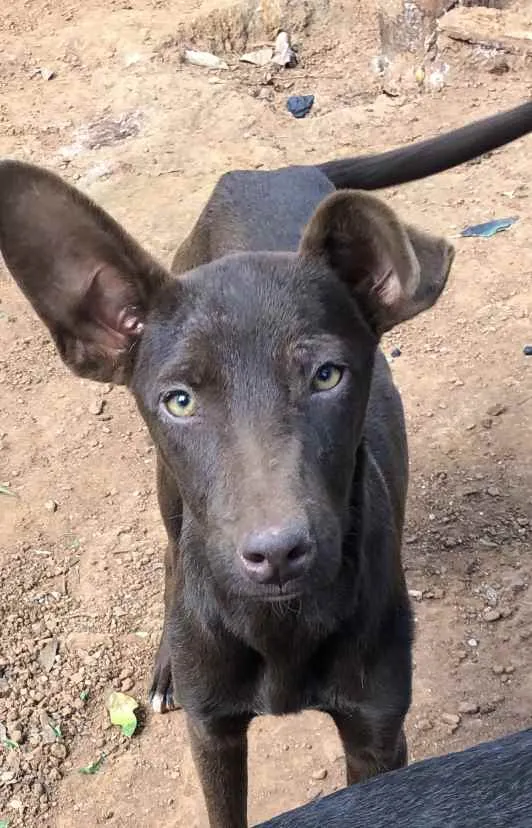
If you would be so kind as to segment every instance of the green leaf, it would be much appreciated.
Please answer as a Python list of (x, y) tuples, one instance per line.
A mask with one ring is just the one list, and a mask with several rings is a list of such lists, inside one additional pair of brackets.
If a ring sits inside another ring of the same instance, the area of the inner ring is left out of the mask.
[(84, 689), (86, 690), (81, 691), (79, 695), (79, 697), (82, 701), (86, 702), (89, 696), (89, 690)]
[(3, 484), (0, 484), (0, 494), (13, 497), (16, 497), (16, 493), (12, 491), (9, 487)]
[(99, 771), (104, 761), (105, 761), (106, 755), (103, 753), (97, 760), (90, 764), (79, 769), (79, 773), (86, 775), (93, 775)]
[(106, 705), (110, 715), (111, 723), (120, 727), (123, 734), (127, 737), (132, 737), (137, 727), (137, 719), (134, 712), (139, 706), (137, 701), (132, 697), (120, 692), (112, 692), (108, 698)]
[(10, 821), (6, 819), (1, 819), (0, 822), (0, 828), (9, 828)]

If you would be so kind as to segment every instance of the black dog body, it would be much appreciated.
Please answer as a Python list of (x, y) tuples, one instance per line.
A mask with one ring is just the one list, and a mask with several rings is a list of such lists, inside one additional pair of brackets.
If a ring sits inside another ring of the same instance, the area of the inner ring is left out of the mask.
[[(246, 828), (246, 730), (254, 715), (284, 714), (312, 708), (332, 714), (345, 748), (349, 784), (406, 763), (406, 746), (402, 728), (411, 693), (411, 618), (400, 553), (408, 475), (406, 436), (401, 401), (378, 343), (383, 332), (434, 304), (445, 285), (454, 254), (448, 243), (402, 223), (389, 208), (365, 192), (335, 191), (335, 186), (384, 186), (398, 177), (395, 154), (388, 183), (384, 172), (375, 173), (374, 160), (344, 162), (261, 173), (230, 173), (221, 179), (190, 236), (176, 254), (170, 275), (148, 256), (109, 216), (58, 178), (38, 168), (11, 162), (0, 163), (0, 245), (6, 264), (52, 334), (64, 361), (79, 375), (129, 385), (158, 450), (158, 499), (169, 540), (166, 566), (164, 626), (151, 695), (156, 712), (171, 708), (176, 700), (185, 710), (212, 828)], [(424, 144), (417, 171), (410, 146), (406, 151), (409, 180), (463, 161), (532, 130), (532, 103), (485, 123), (466, 128), (456, 146), (448, 136)], [(434, 146), (447, 147), (447, 165)]]

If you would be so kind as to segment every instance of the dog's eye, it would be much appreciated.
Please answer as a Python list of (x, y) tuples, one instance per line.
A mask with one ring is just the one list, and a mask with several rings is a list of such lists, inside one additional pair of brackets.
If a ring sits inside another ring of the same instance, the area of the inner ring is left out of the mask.
[(176, 389), (165, 396), (163, 400), (165, 406), (168, 412), (174, 417), (190, 417), (195, 414), (197, 407), (196, 401), (192, 393), (185, 389)]
[(314, 376), (312, 382), (312, 387), (313, 391), (318, 392), (330, 390), (337, 386), (341, 381), (343, 374), (343, 368), (335, 365), (332, 363), (325, 363), (319, 367)]

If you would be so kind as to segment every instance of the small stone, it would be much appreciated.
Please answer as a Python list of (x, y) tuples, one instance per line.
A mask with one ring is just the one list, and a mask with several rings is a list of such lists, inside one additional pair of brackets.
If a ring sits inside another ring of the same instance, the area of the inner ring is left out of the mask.
[(525, 345), (523, 349), (523, 354), (526, 356), (532, 356), (532, 345)]
[(422, 731), (423, 732), (427, 732), (433, 729), (433, 722), (429, 719), (421, 719), (418, 724), (418, 729)]
[(92, 415), (98, 416), (102, 414), (105, 408), (106, 402), (103, 398), (97, 398), (93, 400), (89, 406), (89, 413), (94, 414)]
[(422, 601), (423, 597), (423, 591), (414, 589), (410, 589), (409, 588), (408, 593), (411, 598), (416, 601)]
[(500, 402), (493, 405), (487, 410), (487, 414), (492, 417), (496, 417), (499, 416), (507, 411), (507, 406)]
[(392, 349), (391, 353), (391, 357), (395, 359), (400, 357), (402, 353), (401, 349), (398, 347), (396, 347)]
[(497, 664), (492, 666), (492, 672), (496, 675), (502, 675), (505, 671), (505, 669), (503, 665)]
[(461, 661), (462, 661), (467, 658), (467, 653), (465, 650), (459, 649), (461, 650), (457, 650), (456, 654), (458, 659)]
[(131, 690), (134, 686), (135, 682), (134, 681), (131, 677), (129, 677), (123, 680), (121, 684), (121, 691), (123, 692), (127, 692)]
[(312, 779), (315, 781), (319, 781), (323, 780), (327, 777), (328, 773), (328, 771), (324, 768), (322, 768), (317, 770), (312, 773)]
[(468, 639), (467, 643), (469, 647), (474, 648), (478, 647), (478, 642), (475, 638), (472, 638)]
[(488, 430), (492, 428), (493, 421), (490, 417), (486, 417), (482, 419), (481, 420), (481, 425), (484, 429)]
[(485, 610), (483, 615), (485, 622), (492, 623), (499, 620), (502, 616), (500, 610), (494, 609)]
[(458, 727), (461, 721), (460, 715), (451, 713), (441, 713), (441, 720), (443, 723), (453, 727)]
[(58, 508), (58, 504), (55, 500), (51, 499), (47, 500), (44, 504), (44, 508), (48, 511), (52, 513), (56, 512)]
[(50, 750), (51, 754), (56, 758), (61, 760), (65, 759), (67, 755), (67, 751), (66, 747), (63, 743), (59, 742), (54, 744), (53, 744)]
[(514, 673), (515, 671), (515, 667), (511, 665), (510, 666), (506, 666), (504, 669), (504, 673), (508, 675), (510, 675)]
[(17, 744), (21, 743), (23, 739), (23, 735), (21, 731), (18, 729), (13, 729), (15, 730), (10, 730), (10, 739)]
[(498, 497), (501, 495), (501, 491), (498, 487), (494, 486), (491, 486), (487, 488), (487, 494), (492, 497)]
[(472, 702), (465, 701), (459, 704), (458, 710), (459, 714), (469, 715), (473, 715), (479, 712), (479, 704)]

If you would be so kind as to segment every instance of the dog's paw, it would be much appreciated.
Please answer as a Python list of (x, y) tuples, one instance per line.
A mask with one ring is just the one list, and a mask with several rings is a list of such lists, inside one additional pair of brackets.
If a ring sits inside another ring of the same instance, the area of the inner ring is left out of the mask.
[(174, 698), (172, 676), (170, 658), (166, 647), (162, 642), (156, 660), (152, 683), (149, 694), (149, 702), (154, 713), (160, 714), (179, 709), (180, 705), (176, 702)]

